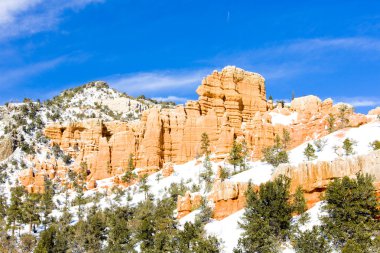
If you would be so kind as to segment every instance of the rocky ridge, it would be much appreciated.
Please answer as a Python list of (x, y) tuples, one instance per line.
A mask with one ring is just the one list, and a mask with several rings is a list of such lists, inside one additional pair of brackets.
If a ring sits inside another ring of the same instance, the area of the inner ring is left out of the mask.
[[(52, 140), (52, 144), (57, 144), (66, 152), (70, 153), (78, 165), (82, 162), (88, 163), (91, 173), (91, 177), (97, 180), (106, 178), (124, 172), (126, 168), (126, 160), (130, 153), (135, 157), (136, 167), (145, 168), (154, 171), (161, 169), (165, 163), (172, 162), (176, 164), (183, 163), (198, 157), (200, 153), (200, 142), (202, 133), (208, 133), (212, 151), (222, 160), (232, 147), (234, 139), (242, 137), (246, 140), (251, 159), (260, 159), (262, 149), (273, 144), (276, 135), (282, 136), (283, 129), (289, 130), (291, 137), (291, 141), (288, 148), (292, 148), (310, 139), (328, 134), (326, 119), (330, 113), (337, 116), (340, 105), (333, 105), (331, 98), (323, 101), (314, 96), (295, 98), (289, 106), (278, 104), (274, 106), (272, 101), (266, 101), (265, 80), (259, 75), (234, 67), (227, 67), (220, 72), (215, 71), (203, 80), (197, 91), (200, 97), (198, 101), (188, 101), (184, 106), (180, 105), (172, 109), (165, 109), (153, 108), (142, 112), (141, 120), (136, 122), (106, 122), (96, 119), (73, 123), (48, 125), (45, 130), (45, 136)], [(367, 118), (363, 115), (353, 113), (351, 109), (346, 111), (349, 126), (357, 126), (367, 122)], [(287, 119), (294, 118), (291, 122), (276, 123), (273, 119), (280, 117)]]
[[(345, 123), (345, 127), (355, 127), (367, 123), (370, 119), (364, 115), (354, 113), (351, 106), (343, 104), (334, 105), (331, 99), (322, 100), (314, 96), (295, 98), (290, 104), (276, 103), (266, 99), (265, 81), (262, 76), (234, 67), (226, 67), (220, 72), (215, 71), (203, 80), (197, 91), (199, 97), (199, 101), (188, 101), (184, 106), (180, 105), (174, 108), (164, 108), (154, 107), (141, 112), (141, 119), (127, 122), (118, 120), (111, 121), (95, 118), (76, 122), (54, 123), (48, 124), (44, 131), (45, 136), (50, 139), (52, 147), (59, 147), (73, 159), (67, 165), (61, 160), (53, 158), (49, 159), (31, 156), (34, 167), (23, 171), (19, 178), (21, 183), (27, 187), (30, 192), (43, 192), (43, 178), (47, 177), (64, 183), (66, 174), (70, 170), (79, 171), (85, 163), (88, 170), (87, 189), (95, 189), (98, 185), (97, 181), (110, 178), (115, 185), (129, 186), (139, 181), (134, 179), (130, 184), (123, 183), (121, 177), (127, 171), (129, 155), (134, 156), (134, 164), (138, 169), (138, 176), (154, 174), (164, 168), (162, 175), (167, 178), (174, 172), (173, 165), (187, 162), (200, 157), (200, 148), (201, 134), (205, 132), (209, 136), (213, 162), (225, 160), (235, 139), (246, 140), (250, 161), (261, 159), (263, 148), (273, 145), (277, 135), (281, 137), (286, 129), (290, 134), (291, 140), (287, 147), (289, 150), (307, 141), (323, 137), (329, 133), (328, 118), (333, 116), (336, 120), (332, 127), (339, 127)], [(214, 219), (221, 219), (245, 207), (245, 193), (248, 184), (244, 182), (234, 182), (215, 180), (209, 198), (214, 204)], [(178, 218), (183, 217), (199, 206), (200, 195), (189, 193), (178, 199)], [(323, 189), (309, 187), (306, 191), (310, 207), (317, 201)], [(305, 180), (301, 180), (299, 174), (287, 173), (294, 178), (295, 185), (304, 184)], [(350, 170), (342, 172), (349, 174), (354, 172)], [(319, 176), (314, 180), (326, 180)], [(318, 166), (312, 170), (320, 171)], [(346, 122), (340, 122), (343, 116)], [(288, 171), (297, 171), (293, 168)], [(334, 172), (325, 172), (329, 175)], [(328, 165), (320, 165), (324, 168)]]

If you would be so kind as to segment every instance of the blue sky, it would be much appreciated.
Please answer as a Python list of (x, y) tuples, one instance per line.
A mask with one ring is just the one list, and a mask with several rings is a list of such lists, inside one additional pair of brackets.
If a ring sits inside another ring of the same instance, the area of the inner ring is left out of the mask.
[(179, 101), (197, 98), (195, 90), (204, 76), (227, 65), (234, 65), (263, 75), (266, 79), (267, 93), (277, 99), (289, 99), (293, 91), (298, 96), (314, 94), (324, 98), (331, 97), (336, 101), (351, 102), (361, 113), (380, 104), (380, 0), (343, 1), (309, 1), (219, 0), (215, 1), (159, 0), (0, 0), (0, 102), (21, 100), (25, 97), (46, 99), (65, 89), (94, 80), (106, 80), (111, 86), (135, 96), (142, 94), (151, 97)]

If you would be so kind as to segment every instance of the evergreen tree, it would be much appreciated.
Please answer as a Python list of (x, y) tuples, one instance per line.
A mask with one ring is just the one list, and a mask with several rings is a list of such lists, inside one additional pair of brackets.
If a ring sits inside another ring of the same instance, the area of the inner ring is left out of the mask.
[(23, 219), (23, 198), (26, 192), (25, 193), (25, 188), (22, 186), (17, 186), (12, 188), (11, 189), (11, 194), (10, 205), (7, 211), (8, 220), (8, 224), (11, 226), (12, 232), (12, 236), (14, 236), (14, 232), (17, 226), (16, 227), (17, 222), (21, 224), (24, 220)]
[(347, 115), (349, 112), (349, 107), (345, 104), (344, 104), (339, 107), (338, 116), (340, 123), (340, 128), (345, 128), (349, 122), (349, 118), (348, 120)]
[(219, 178), (222, 180), (220, 181), (224, 181), (226, 179), (230, 177), (228, 176), (230, 176), (227, 168), (223, 167), (219, 167)]
[(40, 220), (40, 214), (39, 216), (40, 207), (40, 203), (41, 195), (33, 193), (31, 193), (26, 195), (26, 198), (23, 204), (23, 218), (24, 222), (29, 223), (29, 232), (35, 231), (34, 224), (39, 224)]
[(275, 167), (282, 163), (286, 163), (290, 160), (289, 159), (287, 152), (280, 147), (279, 148), (276, 144), (275, 146), (264, 148), (262, 152), (263, 152), (264, 160), (265, 161)]
[(173, 246), (172, 242), (173, 237), (177, 232), (177, 221), (173, 215), (173, 211), (177, 205), (170, 197), (158, 202), (155, 209), (154, 216), (155, 226), (154, 224), (155, 229), (154, 238), (154, 252), (173, 252)]
[(375, 150), (380, 150), (380, 141), (379, 140), (375, 140), (377, 141), (374, 141), (370, 144), (374, 151)]
[(296, 252), (297, 253), (327, 253), (331, 252), (331, 249), (329, 245), (329, 242), (326, 236), (320, 228), (316, 226), (314, 226), (311, 231), (306, 230), (305, 232), (301, 232), (296, 236), (294, 244), (294, 248)]
[(85, 245), (86, 251), (87, 252), (102, 252), (102, 247), (103, 243), (102, 243), (106, 238), (106, 220), (103, 212), (98, 211), (98, 208), (95, 204), (90, 210), (90, 211), (87, 218), (86, 227), (86, 235), (85, 233), (86, 241)]
[(216, 253), (221, 252), (220, 242), (217, 238), (210, 236), (206, 236), (204, 230), (203, 226), (197, 220), (194, 224), (187, 222), (184, 224), (184, 228), (182, 231), (178, 231), (178, 235), (175, 238), (175, 250), (172, 252), (179, 253), (201, 253), (205, 252), (212, 253)]
[(273, 253), (278, 252), (278, 243), (275, 236), (272, 232), (271, 225), (270, 227), (269, 219), (264, 218), (259, 207), (261, 205), (258, 193), (252, 189), (250, 183), (247, 191), (246, 196), (247, 202), (245, 211), (241, 223), (239, 222), (240, 228), (244, 230), (239, 239), (237, 248), (234, 249), (234, 252), (239, 253), (248, 253), (252, 252), (269, 253)]
[(282, 142), (284, 149), (287, 149), (288, 147), (288, 145), (291, 139), (290, 134), (290, 132), (285, 128), (283, 128)]
[(335, 130), (335, 122), (336, 120), (333, 114), (330, 113), (327, 118), (326, 120), (328, 125), (327, 126), (328, 132), (331, 133)]
[(241, 165), (243, 161), (242, 148), (242, 144), (234, 140), (232, 149), (231, 150), (228, 159), (231, 165), (232, 164), (234, 167), (234, 172), (236, 172), (236, 166)]
[(289, 160), (288, 154), (285, 149), (286, 143), (284, 143), (284, 141), (286, 142), (290, 140), (290, 136), (286, 137), (288, 133), (284, 133), (284, 137), (282, 141), (278, 134), (277, 136), (276, 134), (274, 141), (274, 145), (269, 147), (264, 148), (262, 151), (264, 158), (263, 160), (275, 167), (282, 163), (287, 163)]
[(70, 240), (71, 242), (73, 228), (70, 225), (72, 217), (72, 216), (68, 211), (67, 207), (65, 206), (63, 210), (63, 212), (62, 216), (57, 224), (57, 231), (56, 233), (54, 242), (55, 242), (54, 248), (55, 252), (68, 252), (69, 250)]
[(41, 232), (39, 241), (35, 249), (34, 248), (34, 253), (56, 253), (55, 249), (55, 245), (54, 242), (56, 237), (57, 231), (57, 229), (55, 225), (52, 225), (47, 229), (42, 232)]
[(55, 206), (53, 200), (54, 194), (54, 190), (52, 182), (49, 178), (45, 177), (45, 181), (44, 183), (45, 189), (43, 195), (42, 193), (41, 202), (41, 206), (43, 213), (44, 219), (42, 220), (46, 230), (47, 225), (50, 222), (49, 215), (51, 213)]
[(202, 197), (200, 208), (200, 212), (197, 216), (196, 219), (199, 220), (200, 223), (208, 223), (210, 220), (212, 216), (213, 211), (211, 207), (208, 205), (207, 200), (206, 198)]
[(206, 183), (206, 190), (209, 191), (211, 186), (212, 179), (213, 173), (212, 166), (209, 155), (207, 153), (203, 161), (203, 170), (200, 174), (200, 178)]
[(132, 152), (131, 154), (129, 154), (128, 162), (128, 166), (127, 171), (133, 171), (135, 168), (133, 156)]
[(7, 211), (8, 207), (7, 200), (3, 195), (0, 195), (0, 221), (3, 221), (3, 218), (4, 220), (7, 214)]
[(290, 179), (284, 176), (280, 176), (274, 180), (260, 185), (260, 188), (258, 192), (252, 190), (250, 183), (246, 194), (247, 200), (247, 205), (240, 226), (244, 231), (239, 241), (238, 246), (234, 251), (237, 252), (260, 252), (264, 253), (268, 252), (278, 252), (278, 246), (280, 241), (285, 239), (286, 235), (289, 233), (292, 208), (290, 204), (290, 195), (289, 193)]
[(342, 249), (350, 240), (350, 248), (358, 244), (363, 251), (368, 249), (371, 245), (373, 236), (380, 232), (378, 223), (376, 218), (379, 214), (378, 203), (375, 193), (375, 188), (373, 184), (373, 177), (368, 175), (358, 174), (355, 179), (351, 179), (347, 176), (341, 179), (336, 179), (328, 185), (325, 197), (326, 204), (325, 209), (328, 214), (323, 220), (323, 225), (325, 229), (332, 238), (335, 246)]
[(294, 212), (298, 215), (300, 215), (304, 213), (307, 209), (306, 202), (302, 188), (299, 186), (298, 186), (294, 195), (293, 208)]
[(354, 147), (356, 144), (354, 141), (348, 138), (346, 138), (343, 143), (343, 149), (345, 150), (345, 154), (346, 156), (353, 155), (355, 153), (354, 151)]
[(205, 133), (202, 133), (201, 138), (201, 150), (202, 154), (206, 154), (207, 156), (210, 152), (209, 147), (210, 147), (210, 143), (209, 138), (207, 134), (207, 133), (203, 132)]
[(34, 235), (30, 234), (22, 234), (20, 238), (19, 247), (21, 250), (21, 252), (29, 253), (32, 252), (36, 245), (36, 238)]
[(137, 177), (138, 176), (131, 171), (129, 170), (125, 172), (121, 179), (123, 180), (121, 181), (128, 183), (133, 182), (131, 181), (137, 178)]
[(107, 245), (106, 252), (110, 253), (129, 252), (134, 252), (134, 249), (132, 241), (132, 234), (131, 230), (129, 226), (129, 222), (131, 221), (133, 214), (133, 209), (127, 206), (125, 207), (118, 207), (115, 211), (109, 210), (106, 215), (107, 219), (107, 225), (109, 229), (107, 240)]
[(155, 224), (154, 209), (155, 207), (153, 202), (149, 199), (148, 199), (138, 205), (133, 217), (131, 221), (131, 228), (134, 235), (134, 239), (136, 243), (140, 243), (140, 248), (142, 252), (146, 252), (154, 247), (154, 240)]
[(149, 198), (148, 197), (149, 189), (150, 189), (150, 185), (148, 185), (148, 176), (149, 175), (145, 174), (141, 177), (139, 184), (141, 190), (143, 191), (145, 195), (145, 199)]
[(317, 157), (315, 153), (315, 150), (312, 144), (308, 143), (307, 146), (304, 151), (304, 155), (307, 159), (308, 161), (316, 159)]

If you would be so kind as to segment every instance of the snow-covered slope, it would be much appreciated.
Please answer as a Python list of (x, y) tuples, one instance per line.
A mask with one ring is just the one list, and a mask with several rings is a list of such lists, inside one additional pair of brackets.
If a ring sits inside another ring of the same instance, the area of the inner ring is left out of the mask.
[(348, 138), (354, 143), (353, 150), (355, 155), (360, 155), (367, 154), (373, 150), (370, 144), (374, 141), (380, 140), (380, 121), (374, 121), (376, 122), (369, 123), (356, 128), (348, 128), (339, 130), (319, 139), (322, 146), (323, 146), (322, 150), (318, 151), (316, 143), (319, 140), (314, 140), (306, 142), (295, 148), (289, 152), (289, 160), (291, 164), (295, 165), (306, 161), (306, 157), (304, 155), (304, 150), (308, 144), (312, 144), (315, 149), (317, 158), (313, 161), (331, 161), (343, 156), (344, 155), (343, 144), (344, 140)]
[(44, 137), (43, 130), (48, 123), (53, 122), (75, 122), (90, 118), (99, 118), (105, 121), (119, 120), (124, 121), (132, 121), (139, 118), (144, 110), (153, 107), (173, 106), (173, 103), (160, 103), (151, 99), (146, 99), (145, 97), (133, 98), (124, 93), (119, 92), (111, 88), (104, 82), (99, 81), (86, 84), (82, 86), (64, 91), (52, 99), (43, 102), (26, 99), (21, 103), (7, 103), (0, 107), (0, 142), (4, 140), (10, 140), (13, 144), (13, 154), (9, 156), (6, 160), (0, 161), (0, 180), (1, 178), (0, 192), (9, 197), (9, 187), (15, 184), (18, 172), (23, 169), (32, 168), (33, 165), (28, 158), (29, 155), (35, 155), (41, 161), (47, 161), (51, 155), (55, 154), (57, 160), (63, 160), (65, 154), (61, 151), (53, 150), (48, 140)]

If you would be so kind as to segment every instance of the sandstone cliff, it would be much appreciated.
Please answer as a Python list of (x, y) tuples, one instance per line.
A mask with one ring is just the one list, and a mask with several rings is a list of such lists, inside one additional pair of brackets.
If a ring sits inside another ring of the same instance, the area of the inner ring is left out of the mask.
[[(375, 176), (375, 185), (380, 186), (380, 149), (379, 151), (375, 151), (367, 155), (363, 155), (345, 158), (341, 158), (333, 161), (327, 161), (307, 162), (294, 166), (287, 164), (280, 165), (273, 174), (272, 178), (278, 177), (280, 175), (285, 175), (291, 178), (291, 192), (295, 192), (296, 188), (299, 186), (303, 187), (309, 208), (319, 201), (322, 193), (324, 192), (327, 186), (332, 180), (346, 176), (353, 176), (359, 172), (371, 174)], [(380, 192), (380, 187), (378, 189)]]
[[(318, 97), (310, 96), (294, 99), (290, 106), (284, 108), (280, 103), (274, 108), (272, 101), (266, 102), (265, 79), (258, 74), (245, 71), (235, 67), (226, 67), (220, 72), (215, 71), (203, 80), (197, 91), (200, 97), (198, 101), (188, 101), (184, 106), (180, 105), (173, 109), (164, 109), (154, 108), (144, 111), (140, 121), (130, 122), (106, 122), (96, 119), (60, 125), (54, 124), (48, 126), (45, 130), (45, 135), (53, 141), (51, 143), (60, 145), (62, 149), (76, 159), (77, 166), (83, 162), (87, 163), (91, 172), (89, 179), (101, 179), (122, 173), (126, 170), (129, 154), (133, 154), (137, 168), (146, 168), (153, 171), (161, 169), (165, 163), (171, 162), (176, 164), (186, 162), (199, 156), (201, 135), (204, 132), (208, 134), (211, 146), (211, 151), (221, 159), (230, 151), (235, 138), (240, 137), (245, 138), (252, 159), (259, 159), (263, 148), (273, 144), (276, 135), (282, 135), (283, 129), (287, 129), (292, 137), (288, 149), (296, 146), (310, 139), (328, 134), (326, 118), (329, 113), (338, 114), (337, 110), (331, 99), (322, 102)], [(366, 117), (348, 111), (347, 116), (350, 120), (350, 125), (354, 126), (366, 123)], [(274, 120), (278, 117), (295, 119), (285, 122)]]

